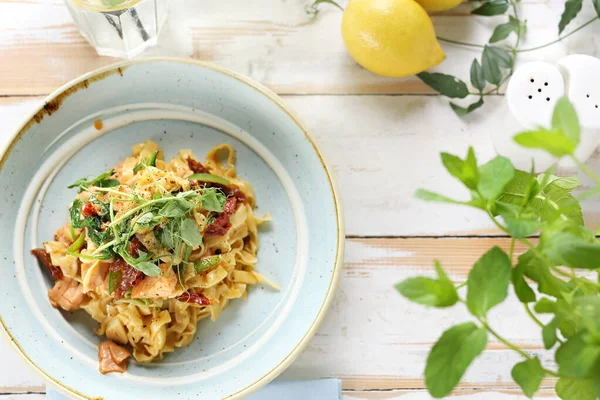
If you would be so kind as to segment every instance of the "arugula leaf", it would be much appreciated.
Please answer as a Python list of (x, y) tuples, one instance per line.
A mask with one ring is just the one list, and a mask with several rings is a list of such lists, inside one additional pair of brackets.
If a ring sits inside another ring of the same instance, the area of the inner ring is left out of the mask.
[(526, 360), (515, 365), (511, 371), (511, 375), (516, 383), (520, 386), (527, 397), (532, 398), (535, 393), (538, 389), (545, 374), (545, 372), (538, 358), (534, 356), (534, 358)]
[(442, 95), (452, 98), (464, 98), (468, 96), (469, 92), (466, 83), (459, 79), (451, 75), (439, 73), (421, 72), (416, 76), (427, 85)]
[(479, 182), (477, 163), (473, 149), (470, 147), (465, 161), (456, 156), (448, 153), (441, 153), (442, 162), (450, 174), (454, 177), (458, 179), (470, 189), (476, 189)]
[(486, 83), (485, 77), (483, 75), (482, 67), (477, 59), (473, 59), (471, 66), (470, 73), (470, 80), (473, 87), (477, 89), (481, 93), (485, 89)]
[(493, 247), (476, 262), (469, 274), (467, 285), (467, 306), (471, 314), (477, 317), (484, 317), (490, 309), (504, 301), (508, 294), (508, 287), (511, 280), (512, 266), (507, 254), (498, 247)]
[(120, 283), (122, 278), (122, 272), (120, 271), (114, 271), (110, 270), (109, 272), (108, 279), (108, 290), (109, 294), (115, 293), (114, 292)]
[(153, 220), (154, 216), (152, 212), (146, 212), (136, 219), (136, 224), (143, 225), (148, 224)]
[(565, 8), (563, 12), (558, 26), (559, 30), (559, 36), (566, 27), (577, 15), (581, 11), (583, 0), (567, 0), (565, 3)]
[(486, 2), (481, 6), (475, 10), (471, 11), (472, 14), (484, 16), (492, 16), (504, 14), (508, 9), (509, 6), (507, 2), (503, 0), (491, 0)]
[(482, 58), (482, 70), (484, 78), (489, 82), (495, 85), (499, 85), (502, 80), (502, 74), (499, 67), (497, 59), (495, 54), (491, 51), (489, 46), (485, 46), (483, 51)]
[(201, 259), (194, 262), (195, 269), (196, 273), (198, 273), (213, 267), (214, 266), (218, 264), (221, 260), (221, 256), (220, 255), (216, 255), (214, 256), (213, 256)]
[(515, 172), (514, 168), (509, 159), (501, 156), (497, 156), (485, 164), (479, 167), (478, 173), (479, 177), (479, 182), (478, 189), (482, 196), (488, 199), (494, 199), (502, 193), (505, 186), (513, 179)]
[(87, 189), (92, 186), (107, 188), (118, 186), (120, 185), (119, 180), (109, 178), (116, 173), (113, 169), (107, 172), (100, 175), (95, 178), (89, 180), (85, 178), (81, 178), (66, 188), (79, 188), (81, 192)]
[(555, 355), (556, 361), (559, 366), (559, 374), (562, 376), (577, 378), (592, 378), (598, 374), (600, 367), (600, 344), (587, 343), (584, 339), (581, 333), (570, 338), (558, 348)]
[(487, 343), (487, 332), (483, 329), (477, 327), (473, 322), (467, 322), (453, 327), (444, 332), (440, 338), (433, 347), (427, 358), (425, 373), (425, 381), (429, 392), (433, 397), (441, 398), (449, 394), (458, 383), (466, 371), (471, 362), (483, 351)]
[(576, 146), (562, 131), (549, 130), (541, 128), (537, 130), (523, 132), (516, 135), (514, 137), (515, 142), (524, 147), (543, 150), (557, 157), (561, 157), (573, 154)]
[(483, 97), (482, 96), (479, 100), (471, 104), (466, 108), (464, 108), (455, 104), (451, 102), (450, 101), (450, 105), (453, 110), (458, 116), (462, 116), (466, 115), (475, 110), (481, 107), (484, 103)]
[(586, 380), (573, 378), (561, 377), (556, 384), (556, 392), (562, 400), (596, 400), (597, 398), (594, 389), (594, 385), (592, 380)]
[(553, 112), (552, 121), (552, 128), (558, 131), (562, 131), (569, 140), (576, 146), (579, 144), (580, 138), (580, 127), (578, 118), (574, 107), (567, 97), (563, 97), (558, 100)]
[(201, 202), (202, 202), (202, 206), (205, 210), (213, 212), (222, 212), (224, 205), (226, 201), (226, 197), (220, 190), (213, 188), (205, 188), (202, 193)]
[(181, 239), (189, 246), (199, 246), (202, 242), (202, 237), (196, 225), (194, 220), (187, 218), (181, 223), (180, 233)]
[(406, 298), (413, 302), (428, 306), (439, 307), (446, 307), (453, 306), (458, 300), (458, 296), (454, 284), (448, 278), (442, 268), (440, 263), (436, 259), (435, 266), (438, 273), (439, 279), (433, 279), (425, 277), (417, 277), (407, 279), (396, 285), (396, 289)]

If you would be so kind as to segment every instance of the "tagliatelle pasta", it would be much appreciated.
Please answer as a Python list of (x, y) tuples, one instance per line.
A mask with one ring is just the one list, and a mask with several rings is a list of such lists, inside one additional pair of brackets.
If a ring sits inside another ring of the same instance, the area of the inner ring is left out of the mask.
[(102, 342), (99, 351), (101, 373), (123, 371), (128, 349), (120, 350), (116, 344), (130, 347), (132, 356), (139, 362), (149, 362), (161, 359), (165, 353), (190, 344), (195, 336), (198, 320), (209, 317), (215, 321), (231, 300), (246, 297), (248, 286), (263, 282), (278, 288), (254, 270), (258, 247), (258, 227), (267, 219), (254, 216), (255, 199), (251, 184), (238, 178), (235, 168), (235, 150), (229, 145), (219, 145), (208, 153), (205, 162), (197, 162), (190, 150), (183, 150), (169, 162), (164, 161), (162, 150), (152, 140), (132, 147), (133, 156), (125, 159), (111, 171), (92, 179), (82, 179), (69, 186), (80, 190), (70, 208), (71, 222), (56, 231), (55, 240), (45, 242), (43, 248), (32, 251), (57, 280), (48, 294), (52, 305), (68, 310), (84, 309), (99, 325), (97, 333), (112, 342)]

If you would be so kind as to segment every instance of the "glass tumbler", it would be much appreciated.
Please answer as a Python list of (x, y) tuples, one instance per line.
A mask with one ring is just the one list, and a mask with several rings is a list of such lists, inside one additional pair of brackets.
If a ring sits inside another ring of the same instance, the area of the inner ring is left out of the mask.
[(147, 48), (156, 44), (158, 36), (167, 16), (169, 0), (64, 0), (81, 34), (96, 50), (99, 55), (124, 58), (133, 58)]

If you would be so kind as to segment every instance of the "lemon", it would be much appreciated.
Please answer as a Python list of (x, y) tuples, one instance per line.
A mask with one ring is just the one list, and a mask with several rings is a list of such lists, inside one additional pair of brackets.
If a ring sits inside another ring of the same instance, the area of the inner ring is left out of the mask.
[(453, 8), (457, 6), (463, 2), (463, 0), (415, 0), (427, 11), (442, 11), (447, 10)]
[(344, 13), (342, 24), (342, 35), (348, 51), (357, 62), (368, 70), (381, 75), (393, 77), (401, 77), (416, 74), (432, 67), (444, 61), (445, 55), (436, 39), (434, 30), (431, 20), (422, 7), (413, 0), (351, 0)]

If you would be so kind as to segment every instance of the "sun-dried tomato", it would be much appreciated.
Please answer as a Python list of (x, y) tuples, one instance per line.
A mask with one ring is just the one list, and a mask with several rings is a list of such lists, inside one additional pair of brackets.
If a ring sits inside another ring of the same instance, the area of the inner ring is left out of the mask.
[(209, 172), (207, 168), (202, 164), (196, 160), (190, 157), (187, 160), (188, 165), (190, 169), (191, 169), (193, 173), (207, 173)]
[(179, 301), (188, 303), (192, 303), (204, 306), (209, 305), (211, 304), (210, 300), (205, 296), (201, 294), (187, 292), (175, 298)]
[(139, 250), (146, 252), (148, 252), (146, 248), (140, 240), (135, 236), (133, 236), (130, 243), (129, 254), (133, 257), (139, 257)]
[(204, 237), (213, 236), (221, 236), (225, 234), (230, 229), (231, 225), (229, 221), (230, 216), (234, 213), (237, 203), (237, 199), (234, 197), (228, 197), (223, 208), (223, 212), (217, 217), (211, 225), (209, 225), (204, 233)]
[(241, 191), (239, 187), (235, 185), (233, 185), (227, 186), (219, 184), (213, 183), (212, 182), (211, 187), (216, 187), (220, 189), (227, 197), (234, 197), (236, 198), (238, 202), (246, 202), (246, 198), (245, 194)]
[(58, 267), (52, 264), (50, 255), (42, 248), (32, 249), (31, 252), (38, 260), (42, 265), (48, 269), (53, 277), (58, 280), (62, 280), (64, 277), (62, 270)]
[(85, 217), (98, 215), (98, 212), (93, 202), (86, 202), (82, 209), (81, 214)]
[(110, 264), (109, 269), (114, 272), (121, 272), (121, 280), (118, 286), (115, 290), (114, 295), (116, 299), (120, 299), (126, 294), (128, 290), (136, 285), (141, 282), (144, 278), (144, 274), (140, 271), (135, 269), (128, 264), (121, 258), (117, 259), (117, 260)]

